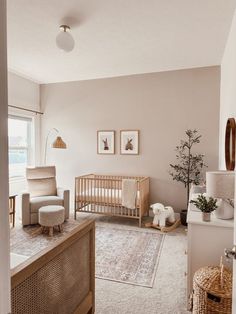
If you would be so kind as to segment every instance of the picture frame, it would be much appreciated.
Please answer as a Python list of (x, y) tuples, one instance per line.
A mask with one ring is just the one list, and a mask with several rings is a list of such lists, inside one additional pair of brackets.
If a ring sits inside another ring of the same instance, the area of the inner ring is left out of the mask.
[(120, 133), (120, 154), (125, 155), (138, 155), (139, 153), (139, 130), (121, 130)]
[(115, 154), (115, 131), (113, 130), (98, 130), (97, 133), (97, 154), (109, 155), (110, 154)]

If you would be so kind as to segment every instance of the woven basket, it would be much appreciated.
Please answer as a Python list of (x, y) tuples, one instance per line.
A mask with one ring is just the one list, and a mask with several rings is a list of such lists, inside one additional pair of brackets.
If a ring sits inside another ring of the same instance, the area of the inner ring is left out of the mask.
[(214, 314), (219, 313), (224, 314), (228, 314), (232, 313), (232, 275), (231, 271), (226, 268), (222, 267), (214, 267), (209, 266), (199, 269), (195, 274), (193, 280), (193, 314)]

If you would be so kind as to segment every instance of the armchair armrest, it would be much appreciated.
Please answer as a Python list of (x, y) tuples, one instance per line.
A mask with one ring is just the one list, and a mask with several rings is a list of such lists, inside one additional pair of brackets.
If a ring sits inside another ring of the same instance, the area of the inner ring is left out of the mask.
[(69, 190), (65, 190), (62, 188), (58, 187), (57, 190), (57, 196), (58, 196), (63, 199), (63, 202), (65, 210), (65, 219), (68, 219), (69, 217), (70, 200), (70, 192)]
[(31, 223), (30, 216), (30, 194), (25, 192), (23, 193), (22, 194), (21, 200), (22, 210), (22, 225), (25, 226), (30, 224)]

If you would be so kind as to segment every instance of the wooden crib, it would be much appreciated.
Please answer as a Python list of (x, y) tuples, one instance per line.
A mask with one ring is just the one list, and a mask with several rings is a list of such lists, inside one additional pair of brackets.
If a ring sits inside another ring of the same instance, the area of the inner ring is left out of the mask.
[[(75, 209), (74, 216), (76, 220), (76, 213), (79, 212), (93, 213), (112, 216), (126, 217), (136, 219), (139, 221), (140, 228), (142, 223), (142, 217), (149, 214), (149, 177), (129, 176), (101, 175), (93, 174), (75, 177)], [(135, 179), (137, 182), (136, 204), (135, 209), (130, 209), (122, 206), (121, 202), (122, 192), (122, 179)]]

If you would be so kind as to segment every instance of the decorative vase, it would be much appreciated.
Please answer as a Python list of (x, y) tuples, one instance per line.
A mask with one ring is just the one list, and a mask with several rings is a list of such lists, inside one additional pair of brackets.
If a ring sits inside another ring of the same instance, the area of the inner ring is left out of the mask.
[(180, 213), (181, 224), (185, 226), (187, 226), (187, 210), (182, 210)]
[(202, 212), (202, 220), (206, 222), (212, 221), (211, 220), (211, 214), (212, 213)]
[(234, 216), (234, 207), (231, 205), (226, 201), (222, 199), (219, 199), (217, 203), (218, 206), (216, 210), (215, 211), (215, 216), (219, 219), (232, 219)]

